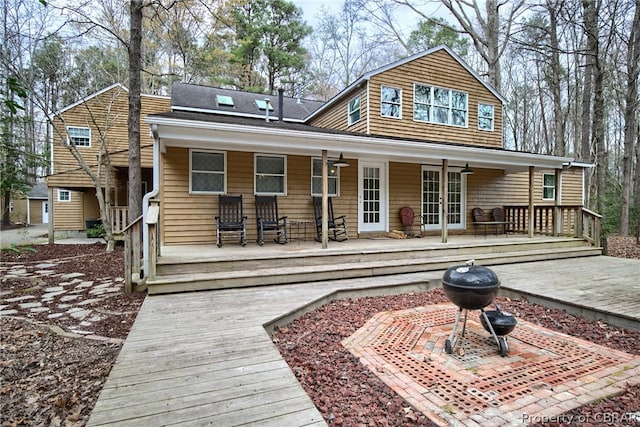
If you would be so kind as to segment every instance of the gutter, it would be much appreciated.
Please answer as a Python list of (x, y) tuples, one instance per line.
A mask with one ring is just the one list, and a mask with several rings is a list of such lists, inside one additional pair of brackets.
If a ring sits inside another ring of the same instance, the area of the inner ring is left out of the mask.
[(150, 132), (154, 142), (153, 147), (153, 181), (152, 190), (144, 195), (142, 204), (143, 212), (143, 278), (145, 278), (149, 270), (148, 259), (149, 261), (149, 235), (149, 228), (146, 221), (150, 200), (159, 194), (160, 171), (159, 158), (160, 160), (158, 128), (157, 124), (152, 124), (150, 127)]

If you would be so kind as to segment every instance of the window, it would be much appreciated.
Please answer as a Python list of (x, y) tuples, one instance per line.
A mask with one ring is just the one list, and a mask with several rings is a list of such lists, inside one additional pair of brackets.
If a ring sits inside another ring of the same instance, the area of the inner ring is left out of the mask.
[[(322, 196), (322, 158), (312, 158), (312, 196)], [(328, 196), (339, 196), (339, 168), (333, 166), (333, 161), (329, 160), (328, 163)]]
[(360, 96), (358, 96), (351, 100), (348, 105), (348, 125), (354, 124), (360, 120)]
[(478, 129), (481, 130), (494, 131), (494, 106), (489, 104), (478, 103)]
[(467, 127), (468, 109), (468, 94), (466, 93), (444, 88), (433, 87), (416, 83), (414, 86), (414, 120), (431, 123), (442, 124), (464, 127)]
[[(266, 110), (267, 108), (267, 102), (264, 100), (255, 100), (256, 106), (257, 104), (258, 109), (262, 110)], [(271, 103), (269, 102), (268, 106), (270, 111), (273, 111), (274, 109)]]
[(71, 192), (68, 190), (66, 190), (58, 189), (58, 201), (63, 202), (70, 202), (71, 200)]
[(67, 130), (68, 137), (67, 144), (70, 145), (74, 145), (80, 147), (91, 147), (91, 139), (90, 128), (86, 127), (68, 127)]
[(401, 97), (402, 93), (401, 89), (384, 86), (382, 86), (381, 93), (381, 116), (388, 117), (401, 118)]
[(231, 96), (217, 95), (216, 94), (216, 99), (219, 106), (228, 106), (232, 107), (234, 106), (234, 102)]
[(190, 150), (190, 193), (197, 194), (224, 194), (226, 191), (226, 157), (225, 153), (219, 152), (202, 151)]
[(263, 155), (257, 154), (255, 157), (255, 195), (286, 195), (286, 156)]
[(9, 212), (12, 213), (14, 212), (14, 202), (11, 202), (10, 200), (9, 205)]
[(549, 173), (543, 173), (543, 200), (555, 200), (555, 174)]

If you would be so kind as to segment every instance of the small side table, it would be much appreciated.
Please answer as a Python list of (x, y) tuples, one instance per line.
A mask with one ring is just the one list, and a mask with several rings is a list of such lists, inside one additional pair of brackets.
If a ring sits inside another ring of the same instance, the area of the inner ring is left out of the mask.
[[(313, 221), (309, 220), (299, 220), (293, 219), (295, 220), (288, 220), (289, 228), (290, 240), (295, 240), (299, 242), (307, 240), (307, 228), (313, 224)], [(295, 231), (295, 238), (294, 235), (294, 229)]]

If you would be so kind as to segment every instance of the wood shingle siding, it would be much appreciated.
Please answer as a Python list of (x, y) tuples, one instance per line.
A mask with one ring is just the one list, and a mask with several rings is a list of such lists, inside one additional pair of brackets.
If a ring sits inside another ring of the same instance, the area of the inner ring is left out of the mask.
[[(169, 147), (163, 158), (163, 171), (161, 217), (163, 228), (162, 243), (167, 245), (180, 244), (214, 244), (216, 233), (215, 217), (218, 213), (218, 195), (189, 194), (189, 149)], [(289, 220), (302, 220), (312, 222), (307, 227), (307, 238), (313, 238), (315, 230), (313, 224), (314, 218), (311, 194), (311, 157), (288, 155), (287, 160), (287, 196), (278, 196), (279, 215), (287, 215)], [(243, 195), (243, 211), (248, 218), (247, 225), (247, 238), (250, 243), (255, 242), (257, 233), (254, 197), (254, 152), (227, 152), (227, 195)], [(355, 235), (357, 222), (357, 202), (344, 197), (336, 197), (333, 202), (336, 215), (348, 214), (349, 232)], [(357, 191), (357, 162), (349, 160), (351, 166), (340, 170), (340, 179), (341, 193), (350, 194)]]
[[(363, 133), (368, 133), (368, 117), (369, 111), (368, 107), (367, 86), (363, 85), (337, 103), (335, 107), (330, 109), (325, 113), (317, 118), (310, 121), (310, 125), (326, 128), (330, 128), (345, 131)], [(360, 105), (360, 120), (348, 126), (348, 103), (356, 97), (361, 96)]]
[(64, 230), (84, 230), (85, 228), (83, 213), (83, 205), (84, 193), (70, 190), (71, 197), (71, 201), (58, 201), (58, 196), (57, 191), (54, 191), (54, 200), (53, 204), (54, 218), (54, 225), (55, 229)]
[[(458, 143), (489, 147), (502, 147), (502, 106), (500, 101), (445, 51), (440, 51), (426, 57), (417, 59), (392, 70), (381, 73), (373, 77), (370, 82), (370, 133), (374, 134)], [(460, 91), (468, 94), (468, 105), (467, 128), (463, 127), (414, 121), (413, 116), (414, 83)], [(402, 119), (383, 117), (380, 113), (380, 88), (384, 85), (402, 89)], [(494, 105), (494, 131), (478, 131), (478, 101)]]
[[(332, 106), (311, 120), (310, 125), (386, 136), (465, 144), (484, 147), (495, 147), (502, 148), (502, 101), (490, 91), (444, 49), (401, 65), (392, 69), (373, 75), (368, 83), (353, 89)], [(422, 122), (413, 120), (414, 83), (463, 92), (468, 94), (467, 127)], [(381, 112), (381, 89), (382, 85), (402, 89), (402, 109), (401, 118), (382, 117)], [(494, 106), (494, 131), (478, 130), (478, 103), (486, 103)], [(361, 97), (361, 120), (357, 125), (347, 126), (348, 102), (360, 93)]]

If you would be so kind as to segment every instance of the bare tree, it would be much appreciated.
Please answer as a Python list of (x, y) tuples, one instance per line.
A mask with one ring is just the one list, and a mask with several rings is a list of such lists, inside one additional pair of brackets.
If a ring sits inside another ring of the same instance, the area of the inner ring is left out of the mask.
[[(621, 235), (628, 235), (630, 230), (630, 208), (632, 204), (632, 194), (634, 149), (639, 150), (634, 145), (638, 137), (638, 115), (639, 111), (638, 98), (638, 81), (640, 73), (640, 0), (635, 0), (635, 11), (628, 42), (627, 53), (627, 83), (624, 116), (625, 121), (624, 130), (624, 146), (623, 163), (621, 205), (620, 230)], [(640, 188), (640, 184), (636, 179), (635, 186)], [(640, 199), (636, 198), (635, 203), (640, 205)]]

